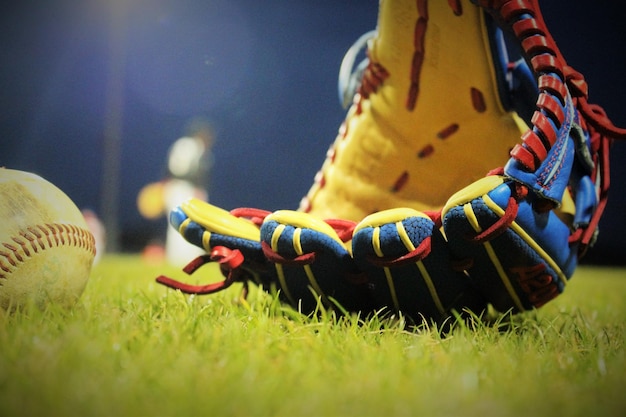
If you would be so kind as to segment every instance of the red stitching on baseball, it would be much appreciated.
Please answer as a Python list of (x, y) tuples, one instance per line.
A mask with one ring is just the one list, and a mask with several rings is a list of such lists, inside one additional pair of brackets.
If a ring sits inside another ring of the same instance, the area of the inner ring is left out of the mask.
[[(13, 254), (13, 258), (20, 262), (23, 262), (23, 259), (19, 253), (17, 253), (18, 248), (16, 246), (9, 243), (4, 243), (3, 246), (10, 250), (9, 255)], [(16, 241), (14, 237), (12, 240), (17, 243), (19, 244), (19, 241)]]
[(74, 225), (53, 223), (49, 223), (29, 227), (24, 230), (19, 231), (17, 235), (10, 238), (11, 242), (4, 242), (0, 244), (0, 279), (5, 279), (19, 264), (24, 262), (35, 254), (44, 249), (62, 246), (73, 246), (85, 249), (93, 255), (96, 253), (94, 236), (87, 230)]
[(5, 244), (1, 245), (5, 247), (10, 250), (11, 250), (11, 252), (4, 251), (0, 251), (0, 256), (4, 257), (12, 266), (15, 266), (17, 264), (14, 258), (14, 257), (11, 256), (12, 251), (12, 246)]
[[(1, 270), (8, 273), (9, 272), (11, 271), (11, 268), (5, 263), (3, 259), (0, 258), (0, 270)], [(5, 256), (3, 255), (5, 254), (0, 252), (0, 256)], [(0, 275), (0, 277), (3, 277), (3, 275)]]
[(43, 236), (36, 234), (38, 236), (38, 240), (37, 240), (40, 245), (40, 246), (43, 250), (45, 248), (45, 244), (43, 240), (44, 236), (47, 242), (49, 246), (50, 244), (51, 246), (51, 241), (50, 239), (48, 230), (42, 225), (38, 225), (34, 228), (43, 234)]
[(28, 230), (31, 234), (33, 236), (35, 236), (31, 239), (31, 244), (34, 251), (37, 253), (39, 249), (44, 249), (43, 245), (41, 244), (40, 240), (42, 236), (39, 230), (33, 227), (29, 227)]

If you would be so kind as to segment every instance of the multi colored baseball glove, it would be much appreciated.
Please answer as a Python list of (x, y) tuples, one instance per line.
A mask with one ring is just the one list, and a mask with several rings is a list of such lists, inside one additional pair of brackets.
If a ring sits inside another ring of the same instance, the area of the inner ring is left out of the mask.
[[(211, 254), (190, 264), (189, 273), (204, 261), (218, 261), (226, 280), (206, 287), (190, 286), (162, 276), (157, 281), (186, 292), (211, 293), (238, 281), (252, 281), (268, 289), (275, 288), (285, 302), (309, 314), (321, 304), (346, 312), (399, 311), (415, 322), (444, 320), (454, 311), (468, 310), (479, 313), (489, 304), (501, 311), (519, 312), (542, 306), (563, 291), (580, 258), (595, 241), (609, 186), (609, 149), (613, 140), (626, 138), (626, 131), (613, 126), (599, 106), (589, 104), (584, 77), (567, 65), (545, 25), (537, 1), (426, 1), (388, 0), (380, 3), (377, 30), (362, 37), (346, 56), (341, 70), (340, 91), (343, 101), (353, 101), (311, 189), (296, 211), (269, 212), (247, 209), (225, 211), (197, 200), (186, 201), (171, 214), (171, 224), (188, 240)], [(351, 71), (360, 47), (366, 47), (367, 59)]]

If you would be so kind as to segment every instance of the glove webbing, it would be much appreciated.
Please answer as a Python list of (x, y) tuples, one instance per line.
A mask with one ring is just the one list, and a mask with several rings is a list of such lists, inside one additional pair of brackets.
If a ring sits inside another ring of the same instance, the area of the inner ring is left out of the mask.
[[(536, 103), (537, 109), (531, 120), (532, 128), (522, 135), (522, 144), (517, 144), (511, 152), (511, 156), (530, 172), (535, 170), (545, 159), (557, 136), (556, 130), (563, 124), (566, 116), (561, 109), (569, 92), (576, 108), (582, 116), (581, 122), (590, 135), (590, 145), (593, 156), (593, 171), (590, 176), (595, 179), (598, 196), (598, 204), (588, 224), (578, 230), (571, 236), (571, 240), (580, 242), (582, 254), (595, 236), (596, 229), (605, 207), (610, 183), (609, 149), (614, 139), (626, 140), (626, 129), (615, 127), (600, 106), (588, 103), (588, 88), (583, 76), (565, 63), (564, 59), (546, 26), (536, 0), (516, 0), (492, 1), (475, 1), (482, 7), (488, 9), (495, 18), (511, 29), (517, 38), (532, 68), (538, 76), (539, 96)], [(561, 101), (559, 105), (555, 100)]]

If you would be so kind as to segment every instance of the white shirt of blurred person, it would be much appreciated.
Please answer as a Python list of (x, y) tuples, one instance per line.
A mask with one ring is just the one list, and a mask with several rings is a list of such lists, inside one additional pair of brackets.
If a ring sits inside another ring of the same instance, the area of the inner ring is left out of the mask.
[[(208, 190), (211, 170), (213, 163), (212, 147), (214, 140), (214, 134), (210, 127), (204, 126), (193, 131), (190, 135), (184, 136), (176, 140), (169, 149), (167, 159), (167, 179), (164, 185), (164, 197), (167, 213), (189, 198), (193, 197), (208, 202), (209, 195)], [(195, 257), (204, 254), (205, 251), (188, 242), (170, 225), (168, 215), (168, 223), (165, 246), (165, 254), (167, 262), (176, 266), (184, 266)]]

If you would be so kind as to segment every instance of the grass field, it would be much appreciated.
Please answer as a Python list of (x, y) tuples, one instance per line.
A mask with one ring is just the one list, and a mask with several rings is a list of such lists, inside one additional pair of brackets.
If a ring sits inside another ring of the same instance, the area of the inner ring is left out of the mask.
[(486, 325), (476, 321), (444, 338), (434, 331), (406, 332), (400, 323), (371, 320), (360, 324), (356, 317), (334, 322), (328, 314), (309, 320), (281, 307), (273, 298), (253, 289), (246, 303), (238, 300), (240, 286), (212, 296), (191, 297), (163, 288), (153, 281), (161, 272), (183, 279), (182, 272), (167, 266), (148, 264), (135, 256), (108, 256), (97, 265), (80, 304), (70, 312), (54, 309), (0, 315), (0, 416), (486, 416), (626, 416), (626, 328), (626, 269), (580, 267), (564, 294), (540, 310), (515, 317), (512, 322)]

